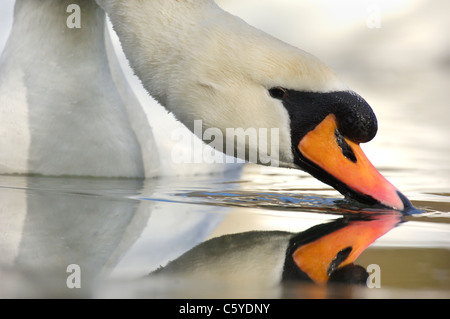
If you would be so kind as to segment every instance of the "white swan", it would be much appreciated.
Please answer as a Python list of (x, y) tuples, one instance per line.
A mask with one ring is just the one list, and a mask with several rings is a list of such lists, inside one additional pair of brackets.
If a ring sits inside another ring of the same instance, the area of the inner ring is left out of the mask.
[[(145, 161), (151, 164), (154, 150), (144, 149), (145, 142), (138, 139), (144, 134), (151, 134), (150, 128), (129, 119), (138, 117), (139, 107), (132, 95), (122, 96), (116, 87), (111, 74), (106, 54), (104, 34), (105, 14), (95, 3), (87, 1), (81, 3), (83, 22), (86, 27), (78, 29), (68, 29), (66, 24), (68, 0), (55, 3), (45, 1), (18, 1), (16, 3), (13, 27), (0, 63), (0, 173), (62, 175), (122, 176), (139, 177), (152, 171), (151, 167), (144, 170)], [(127, 107), (136, 113), (127, 113)]]
[[(373, 138), (377, 128), (376, 119), (367, 103), (343, 83), (330, 68), (311, 55), (270, 36), (221, 9), (211, 0), (190, 0), (178, 1), (96, 0), (110, 18), (131, 66), (148, 92), (190, 129), (194, 131), (194, 122), (201, 120), (203, 129), (214, 128), (223, 133), (223, 143), (233, 145), (224, 151), (231, 155), (239, 154), (242, 149), (248, 150), (245, 154), (259, 153), (261, 146), (270, 147), (270, 143), (261, 144), (235, 141), (235, 136), (226, 133), (227, 128), (277, 128), (277, 162), (281, 167), (302, 168), (346, 195), (371, 204), (376, 203), (399, 209), (411, 206), (409, 201), (376, 171), (366, 159), (358, 145)], [(108, 176), (143, 176), (154, 152), (148, 152), (140, 135), (151, 130), (136, 124), (138, 108), (129, 108), (127, 102), (122, 102), (109, 73), (103, 41), (103, 15), (93, 3), (79, 0), (87, 26), (74, 32), (68, 30), (60, 10), (70, 2), (36, 4), (19, 0), (16, 10), (16, 21), (1, 64), (2, 74), (0, 93), (14, 100), (1, 110), (0, 172), (30, 173)], [(34, 7), (37, 17), (31, 25), (21, 14), (24, 5)], [(23, 59), (23, 49), (34, 53)], [(46, 18), (36, 28), (34, 22)], [(14, 107), (14, 103), (33, 107)], [(257, 158), (256, 162), (265, 163), (264, 158)], [(63, 56), (68, 63), (60, 64)], [(86, 46), (81, 50), (76, 50), (76, 46)]]

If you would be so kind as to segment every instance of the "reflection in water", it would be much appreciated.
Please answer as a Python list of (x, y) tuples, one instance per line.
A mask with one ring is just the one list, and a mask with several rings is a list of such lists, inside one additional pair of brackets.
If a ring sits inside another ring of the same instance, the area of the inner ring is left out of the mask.
[[(106, 186), (101, 180), (67, 179), (62, 183), (55, 184), (53, 178), (20, 178), (16, 177), (9, 182), (21, 188), (0, 192), (2, 225), (1, 230), (5, 240), (1, 244), (1, 248), (9, 258), (1, 258), (4, 274), (10, 276), (9, 272), (14, 271), (16, 276), (23, 276), (30, 279), (24, 287), (19, 286), (23, 291), (18, 296), (26, 296), (32, 290), (41, 290), (43, 295), (81, 295), (91, 290), (94, 278), (103, 271), (113, 266), (142, 230), (149, 215), (149, 210), (132, 201), (116, 200), (99, 196), (95, 192)], [(66, 283), (67, 267), (72, 264), (78, 265), (82, 271), (80, 279), (81, 289), (68, 289)], [(142, 181), (134, 180), (126, 181), (108, 181), (109, 186), (124, 187), (130, 190), (142, 189)], [(14, 228), (7, 227), (8, 224), (15, 224)], [(60, 189), (51, 189), (56, 186)]]
[[(208, 177), (203, 179), (145, 180), (0, 176), (0, 297), (165, 297), (170, 298), (207, 297), (230, 298), (327, 297), (332, 288), (335, 297), (354, 297), (354, 294), (344, 295), (345, 289), (319, 283), (330, 282), (364, 282), (367, 275), (365, 269), (353, 264), (381, 263), (383, 270), (383, 280), (400, 272), (383, 265), (382, 256), (378, 255), (367, 263), (363, 261), (365, 254), (355, 261), (359, 254), (376, 239), (394, 228), (389, 238), (399, 230), (407, 236), (397, 237), (394, 247), (403, 246), (409, 248), (416, 234), (420, 233), (420, 245), (426, 244), (428, 235), (433, 235), (432, 239), (428, 239), (429, 247), (448, 247), (448, 233), (447, 220), (440, 224), (432, 223), (428, 234), (423, 232), (424, 228), (417, 228), (417, 216), (404, 218), (396, 212), (357, 206), (354, 202), (342, 200), (331, 193), (313, 197), (308, 189), (298, 190), (281, 185), (266, 192), (260, 191), (259, 187), (269, 189), (266, 185), (244, 183), (236, 176)], [(67, 267), (73, 263), (81, 267), (81, 289), (69, 289)], [(440, 269), (447, 269), (444, 259), (440, 264), (430, 262), (430, 266), (421, 272), (432, 275)], [(407, 266), (422, 263), (423, 250)], [(169, 265), (152, 276), (147, 274), (163, 265)], [(442, 249), (436, 257), (440, 260), (449, 254)], [(279, 174), (268, 181), (273, 186), (272, 180), (281, 180)], [(357, 289), (372, 290), (353, 285), (344, 285)], [(442, 287), (449, 281), (439, 280)], [(299, 183), (296, 179), (293, 186), (298, 187)]]
[[(3, 176), (0, 187), (0, 275), (2, 282), (0, 289), (0, 297), (59, 297), (90, 296), (97, 283), (97, 279), (111, 272), (117, 264), (144, 231), (150, 229), (156, 232), (150, 236), (150, 241), (156, 238), (159, 246), (156, 253), (159, 263), (171, 258), (180, 251), (185, 251), (203, 240), (220, 216), (204, 214), (184, 214), (185, 208), (179, 209), (176, 215), (160, 209), (155, 212), (155, 203), (148, 201), (138, 201), (126, 198), (140, 192), (151, 194), (157, 185), (156, 180), (120, 179), (58, 178)], [(68, 289), (67, 280), (72, 271), (68, 266), (75, 264), (80, 268), (80, 289)], [(178, 248), (168, 250), (176, 244)], [(165, 218), (157, 218), (161, 214)]]
[(380, 213), (372, 213), (350, 214), (328, 223), (320, 224), (297, 234), (279, 231), (255, 231), (226, 235), (211, 239), (197, 246), (166, 266), (153, 272), (150, 277), (163, 275), (174, 276), (199, 282), (219, 279), (223, 281), (260, 286), (273, 286), (283, 281), (301, 280), (312, 281), (316, 283), (325, 283), (330, 280), (336, 282), (365, 283), (367, 278), (367, 274), (364, 268), (353, 265), (354, 260), (375, 240), (396, 226), (401, 220), (401, 214), (394, 211)]

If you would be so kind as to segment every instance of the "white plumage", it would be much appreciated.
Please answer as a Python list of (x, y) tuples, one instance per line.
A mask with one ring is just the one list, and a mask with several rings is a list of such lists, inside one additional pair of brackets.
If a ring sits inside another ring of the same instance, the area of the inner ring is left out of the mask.
[[(14, 25), (0, 62), (0, 173), (142, 177), (151, 177), (161, 173), (159, 159), (170, 162), (170, 154), (158, 154), (155, 141), (143, 110), (129, 89), (118, 68), (114, 57), (104, 46), (109, 40), (104, 28), (105, 16), (102, 10), (89, 1), (61, 1), (55, 4), (44, 1), (17, 0)], [(330, 69), (311, 55), (282, 42), (250, 26), (240, 19), (222, 10), (212, 0), (192, 1), (102, 1), (98, 2), (109, 15), (132, 67), (149, 93), (154, 97), (192, 131), (194, 120), (202, 120), (203, 128), (215, 127), (223, 131), (227, 128), (279, 128), (280, 166), (293, 167), (293, 159), (288, 114), (279, 101), (272, 99), (266, 89), (278, 85), (299, 90), (325, 91), (347, 89)], [(82, 10), (82, 28), (70, 30), (66, 24), (66, 6), (77, 2)], [(237, 145), (246, 148), (250, 145)]]

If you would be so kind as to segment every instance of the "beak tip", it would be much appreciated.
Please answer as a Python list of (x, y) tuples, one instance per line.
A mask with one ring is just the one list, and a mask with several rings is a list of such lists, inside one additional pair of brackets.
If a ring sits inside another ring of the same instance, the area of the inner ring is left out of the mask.
[(403, 209), (401, 209), (402, 214), (406, 216), (409, 215), (413, 215), (420, 214), (423, 212), (420, 210), (415, 208), (406, 196), (401, 193), (402, 192), (397, 191), (397, 194), (399, 198), (400, 198), (403, 204)]

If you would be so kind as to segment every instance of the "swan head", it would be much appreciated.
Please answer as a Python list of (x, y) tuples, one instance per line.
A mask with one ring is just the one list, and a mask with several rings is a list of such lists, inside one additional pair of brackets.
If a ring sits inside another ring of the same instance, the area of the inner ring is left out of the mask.
[[(371, 108), (364, 99), (349, 89), (328, 66), (312, 55), (275, 38), (249, 25), (242, 20), (222, 10), (208, 0), (197, 6), (189, 2), (177, 2), (176, 6), (186, 6), (183, 16), (169, 21), (165, 17), (175, 4), (163, 2), (169, 7), (152, 19), (143, 14), (145, 7), (134, 9), (135, 19), (147, 27), (136, 27), (139, 32), (129, 33), (127, 26), (111, 16), (131, 65), (147, 90), (180, 121), (207, 143), (211, 142), (211, 135), (205, 140), (203, 132), (211, 128), (222, 133), (214, 145), (223, 144), (219, 151), (254, 162), (304, 170), (320, 180), (332, 186), (346, 196), (367, 204), (376, 204), (400, 210), (412, 207), (408, 200), (373, 167), (362, 152), (359, 144), (371, 140), (377, 132), (377, 120)], [(249, 133), (252, 129), (258, 135), (256, 139), (246, 136), (239, 138), (235, 132)], [(200, 120), (203, 127), (199, 135), (195, 126)], [(154, 9), (151, 1), (144, 4)]]
[[(198, 24), (192, 31), (190, 49), (182, 59), (182, 66), (170, 82), (173, 86), (163, 98), (163, 102), (181, 122), (194, 131), (193, 125), (195, 120), (201, 120), (203, 129), (216, 128), (222, 132), (223, 144), (234, 146), (220, 149), (229, 155), (238, 156), (239, 149), (245, 149), (246, 161), (249, 154), (258, 154), (256, 163), (267, 164), (267, 153), (278, 166), (304, 170), (320, 180), (332, 186), (346, 196), (371, 205), (376, 204), (386, 207), (402, 210), (412, 207), (409, 201), (373, 167), (358, 144), (370, 141), (377, 133), (377, 119), (369, 104), (361, 97), (346, 86), (331, 69), (315, 57), (249, 26), (235, 16), (223, 15)], [(264, 136), (258, 136), (259, 143), (253, 143), (251, 138), (238, 139), (235, 134), (229, 134), (229, 128), (241, 128), (243, 132), (265, 128)], [(275, 136), (268, 133), (271, 129), (277, 129)]]

